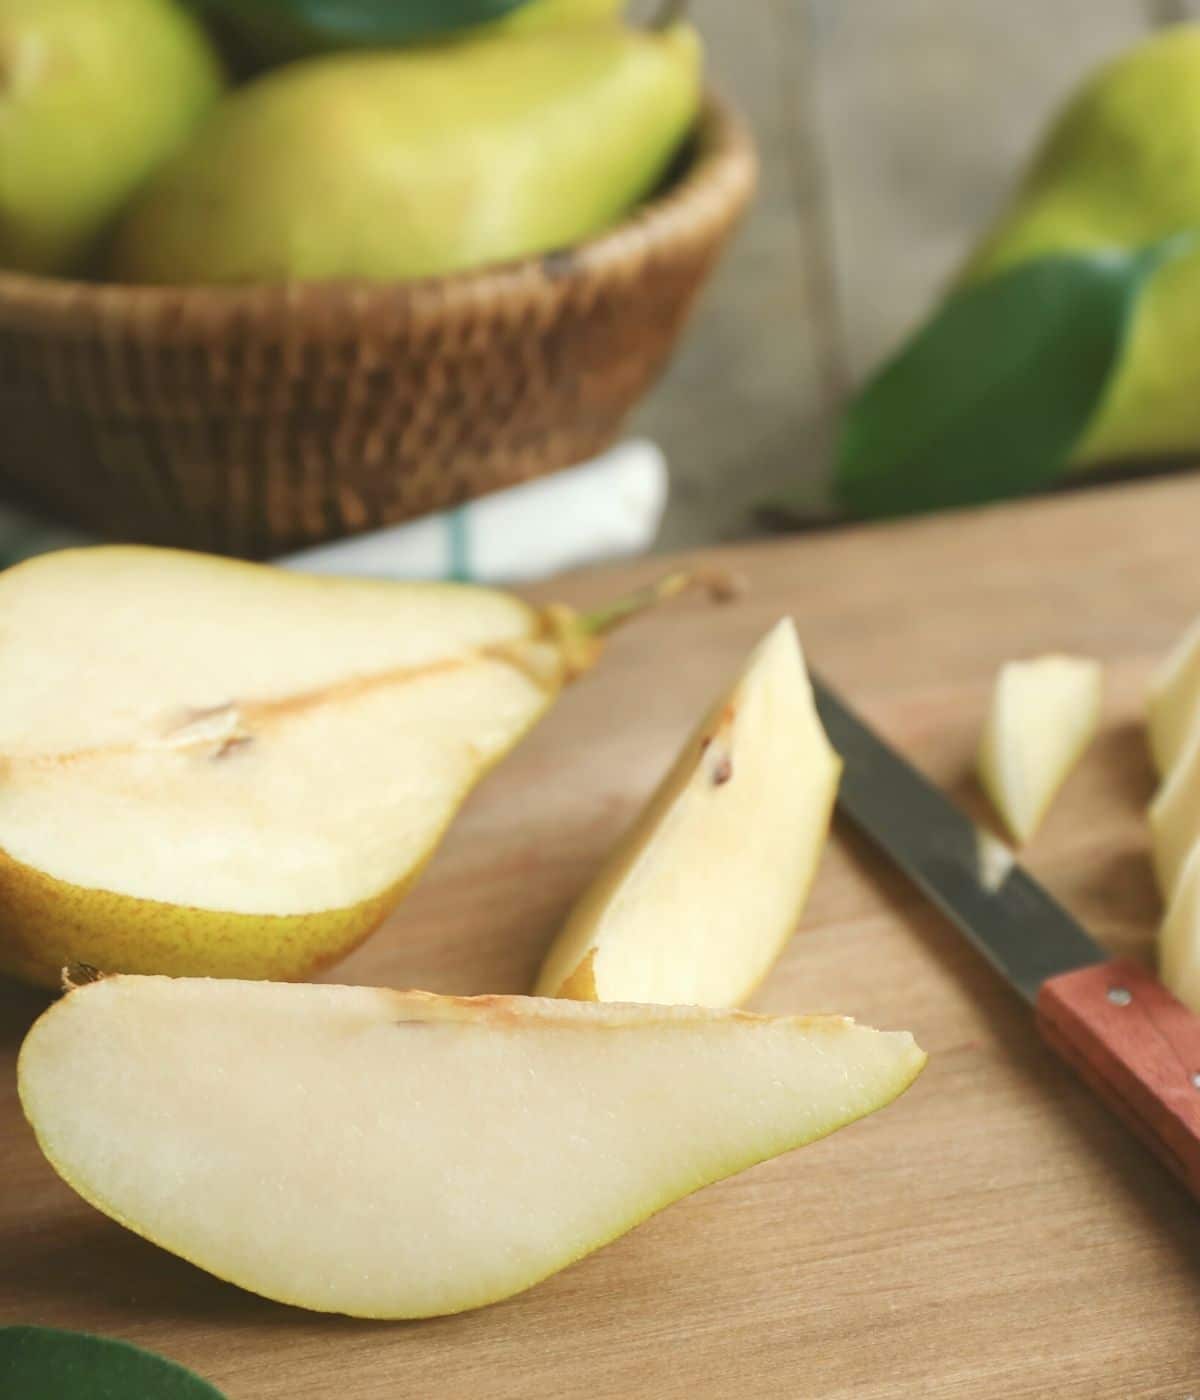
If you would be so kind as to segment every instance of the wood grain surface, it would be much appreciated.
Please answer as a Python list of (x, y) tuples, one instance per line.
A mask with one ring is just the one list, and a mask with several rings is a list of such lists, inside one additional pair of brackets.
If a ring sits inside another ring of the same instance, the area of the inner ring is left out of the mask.
[[(0, 1320), (72, 1326), (128, 1338), (194, 1367), (239, 1400), (517, 1398), (843, 1400), (1081, 1397), (1091, 1400), (1181, 1400), (1200, 1391), (1200, 1213), (1181, 1188), (1040, 1042), (1030, 1013), (906, 885), (840, 827), (830, 844), (802, 926), (754, 1003), (765, 1011), (840, 1010), (882, 1027), (911, 1027), (932, 1058), (920, 1082), (893, 1107), (827, 1140), (701, 1192), (527, 1294), (473, 1314), (416, 1324), (368, 1323), (306, 1314), (247, 1295), (148, 1245), (79, 1202), (41, 1159), (17, 1106), (11, 1060), (41, 999), (11, 986), (0, 997)], [(1105, 727), (1029, 851), (1029, 865), (1118, 955), (1142, 957), (1159, 914), (1141, 811), (1153, 785), (1139, 718), (1146, 671), (1200, 607), (1200, 479), (1182, 477), (961, 515), (703, 554), (745, 573), (749, 592), (724, 608), (685, 602), (615, 637), (605, 661), (478, 790), (408, 904), (332, 978), (457, 992), (524, 991), (564, 910), (668, 761), (699, 710), (774, 618), (790, 611), (822, 671), (938, 782), (977, 806), (970, 762), (994, 669), (1002, 660), (1058, 648), (1106, 662)], [(567, 581), (553, 593), (592, 602), (655, 571), (645, 562)]]

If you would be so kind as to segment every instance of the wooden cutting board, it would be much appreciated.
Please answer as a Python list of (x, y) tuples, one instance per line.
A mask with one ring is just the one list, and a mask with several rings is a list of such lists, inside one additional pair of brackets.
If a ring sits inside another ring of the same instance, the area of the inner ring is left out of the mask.
[[(1088, 1400), (1183, 1400), (1200, 1393), (1200, 1209), (1039, 1045), (1029, 1014), (949, 927), (857, 840), (837, 828), (800, 930), (754, 1003), (763, 1011), (838, 1010), (883, 1027), (911, 1027), (932, 1058), (917, 1086), (889, 1109), (822, 1142), (701, 1192), (529, 1293), (477, 1313), (413, 1324), (371, 1323), (307, 1314), (245, 1294), (144, 1243), (79, 1202), (42, 1161), (17, 1106), (11, 1061), (42, 999), (7, 984), (0, 996), (0, 1143), (0, 1319), (81, 1328), (131, 1339), (194, 1367), (238, 1400), (352, 1396), (354, 1400), (685, 1397), (702, 1400), (1084, 1397)], [(1106, 726), (1027, 855), (1032, 868), (1114, 951), (1146, 953), (1160, 911), (1147, 862), (1142, 810), (1153, 788), (1139, 718), (1146, 671), (1200, 608), (1200, 477), (1092, 491), (1021, 506), (703, 554), (746, 575), (747, 595), (726, 607), (684, 602), (615, 637), (605, 661), (476, 792), (412, 899), (330, 979), (460, 992), (524, 992), (565, 909), (670, 758), (700, 709), (774, 618), (794, 613), (811, 657), (868, 716), (948, 789), (974, 805), (971, 760), (993, 670), (1005, 659), (1061, 648), (1104, 659), (1107, 682)], [(552, 591), (572, 601), (595, 601), (657, 572), (653, 560), (576, 578)]]

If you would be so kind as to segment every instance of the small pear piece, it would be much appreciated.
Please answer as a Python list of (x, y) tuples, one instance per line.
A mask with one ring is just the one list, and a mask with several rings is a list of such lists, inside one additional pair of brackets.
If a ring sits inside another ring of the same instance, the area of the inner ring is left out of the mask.
[[(971, 259), (968, 278), (977, 282), (1027, 260), (1051, 254), (1141, 250), (1200, 225), (1200, 24), (1166, 24), (1089, 74), (1050, 126), (1006, 207)], [(1195, 391), (1200, 355), (1195, 329), (1200, 298), (1200, 246), (1184, 237), (1178, 240), (1176, 253), (1157, 270), (1138, 301), (1127, 344), (1083, 437), (1071, 450), (1075, 466), (1194, 453), (1200, 442), (1200, 397)]]
[(1184, 862), (1170, 898), (1158, 942), (1159, 973), (1162, 981), (1179, 999), (1193, 1011), (1200, 1015), (1200, 842), (1196, 842)]
[(1200, 617), (1184, 633), (1151, 678), (1147, 703), (1147, 730), (1152, 759), (1159, 773), (1166, 776), (1183, 752), (1193, 731), (1200, 728)]
[(1148, 818), (1151, 830), (1153, 861), (1158, 882), (1165, 898), (1170, 901), (1188, 856), (1200, 835), (1200, 729), (1170, 768), (1148, 809)]
[(504, 996), (454, 998), (373, 988), (117, 976), (80, 986), (42, 1015), (25, 1040), (17, 1069), (21, 1100), (45, 1156), (83, 1198), (142, 1236), (247, 1289), (309, 1309), (378, 1318), (425, 1317), (479, 1307), (529, 1287), (700, 1187), (825, 1135), (888, 1103), (914, 1080), (926, 1058), (906, 1032), (882, 1033), (832, 1016), (769, 1018), (695, 1008), (595, 1005)]
[(327, 579), (167, 549), (102, 547), (49, 554), (0, 574), (0, 821), (0, 970), (54, 988), (64, 965), (80, 961), (110, 971), (294, 979), (338, 958), (371, 932), (412, 883), (469, 791), (547, 709), (565, 682), (589, 664), (599, 644), (590, 632), (622, 620), (619, 607), (596, 627), (561, 608), (538, 609), (500, 591), (461, 585)]
[(981, 783), (1009, 832), (1019, 841), (1028, 841), (1041, 821), (1051, 801), (1099, 729), (1102, 683), (1100, 666), (1091, 660), (1059, 654), (1005, 664), (998, 673), (978, 755), (978, 771)]
[(732, 1006), (744, 1001), (764, 977), (799, 920), (824, 845), (841, 767), (818, 719), (794, 623), (785, 618), (760, 642), (731, 688), (709, 710), (644, 809), (577, 904), (547, 956), (536, 985), (536, 994), (589, 1000)]

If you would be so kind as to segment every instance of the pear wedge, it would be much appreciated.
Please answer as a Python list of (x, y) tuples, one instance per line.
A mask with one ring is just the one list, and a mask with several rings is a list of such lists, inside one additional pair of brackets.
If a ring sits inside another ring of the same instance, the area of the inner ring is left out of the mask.
[(534, 994), (591, 1000), (732, 1006), (744, 1001), (768, 972), (800, 918), (826, 838), (841, 767), (818, 718), (794, 624), (785, 618), (760, 642), (731, 688), (711, 707), (644, 809), (572, 911), (539, 974)]
[(925, 1060), (909, 1034), (877, 1032), (836, 1016), (768, 1018), (693, 1008), (588, 1005), (514, 997), (453, 998), (372, 988), (117, 976), (79, 987), (42, 1015), (25, 1040), (17, 1067), (21, 1101), (47, 1159), (80, 1195), (120, 1223), (224, 1279), (271, 1298), (315, 1310), (379, 1318), (425, 1317), (478, 1307), (523, 1290), (700, 1187), (832, 1132), (889, 1102), (915, 1079)]
[(502, 592), (460, 585), (383, 583), (313, 578), (276, 569), (167, 550), (107, 547), (46, 555), (0, 575), (0, 660), (7, 679), (0, 701), (0, 971), (56, 988), (63, 965), (80, 960), (105, 970), (294, 979), (338, 958), (370, 932), (411, 884), (470, 788), (542, 715), (566, 680), (590, 664), (599, 645), (593, 635), (648, 600), (641, 596), (587, 620), (556, 607), (540, 611)]
[(1152, 677), (1147, 702), (1147, 730), (1152, 759), (1159, 773), (1165, 776), (1183, 752), (1194, 730), (1200, 729), (1200, 619), (1197, 619), (1182, 636)]
[(1193, 845), (1183, 865), (1173, 888), (1158, 940), (1159, 973), (1162, 981), (1178, 998), (1193, 1011), (1200, 1015), (1200, 841)]
[(1099, 664), (1087, 659), (1058, 655), (1005, 664), (998, 673), (978, 755), (978, 773), (983, 787), (1012, 837), (1022, 842), (1031, 838), (1055, 795), (1098, 731), (1102, 696), (1102, 678)]
[(1191, 851), (1200, 838), (1200, 729), (1169, 769), (1148, 809), (1153, 861), (1158, 882), (1165, 899), (1170, 901)]

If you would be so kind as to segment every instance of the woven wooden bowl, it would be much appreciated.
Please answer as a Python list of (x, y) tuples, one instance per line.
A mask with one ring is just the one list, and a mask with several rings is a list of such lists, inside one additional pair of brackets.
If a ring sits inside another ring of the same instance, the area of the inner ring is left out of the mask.
[(668, 186), (612, 231), (569, 250), (474, 273), (403, 284), (333, 283), (211, 288), (129, 287), (0, 274), (0, 492), (102, 535), (263, 557), (429, 512), (584, 459), (611, 443), (626, 415), (664, 367), (691, 305), (751, 193), (757, 164), (745, 126), (721, 100), (709, 97), (687, 162)]

